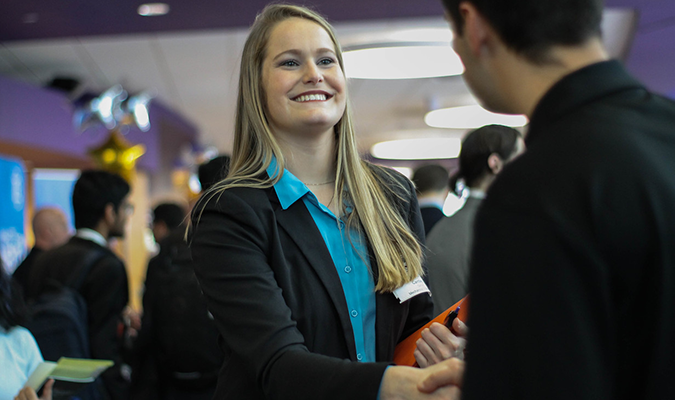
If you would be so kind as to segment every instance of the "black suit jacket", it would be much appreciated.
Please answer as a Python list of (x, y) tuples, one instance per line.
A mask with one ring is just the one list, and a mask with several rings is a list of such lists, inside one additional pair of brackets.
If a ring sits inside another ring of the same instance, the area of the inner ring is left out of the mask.
[(24, 293), (24, 298), (26, 297), (25, 294), (28, 284), (32, 268), (37, 258), (43, 251), (43, 250), (37, 247), (33, 247), (25, 258), (21, 263), (15, 270), (12, 275), (12, 279), (21, 287)]
[(121, 314), (128, 302), (128, 282), (126, 270), (122, 261), (111, 251), (90, 240), (72, 237), (67, 243), (57, 248), (41, 253), (36, 259), (30, 275), (26, 293), (29, 298), (37, 298), (43, 291), (48, 289), (49, 281), (54, 280), (62, 284), (66, 283), (88, 253), (101, 250), (105, 254), (90, 270), (83, 283), (80, 292), (86, 301), (89, 320), (88, 322), (91, 352), (91, 357), (97, 359), (107, 359), (115, 361), (115, 366), (105, 371), (102, 375), (106, 398), (123, 400), (128, 398), (128, 382), (121, 376), (120, 369), (122, 365), (122, 340), (118, 334), (118, 324), (121, 320)]
[[(235, 188), (211, 198), (202, 209), (196, 209), (191, 244), (195, 270), (222, 337), (221, 346), (226, 355), (216, 394), (217, 399), (376, 399), (381, 379), (397, 343), (429, 320), (432, 308), (431, 297), (425, 293), (402, 304), (391, 294), (376, 294), (376, 356), (379, 363), (356, 363), (356, 351), (350, 319), (342, 287), (331, 256), (309, 212), (302, 201), (298, 201), (286, 210), (282, 209), (274, 189)], [(400, 174), (373, 167), (405, 201), (397, 198), (398, 208), (418, 237), (423, 238), (423, 229), (412, 184)], [(371, 262), (377, 280), (375, 262)]]
[(626, 73), (617, 61), (594, 64), (568, 75), (552, 87), (535, 108), (527, 138), (527, 152), (511, 163), (496, 179), (476, 216), (470, 287), (471, 299), (469, 351), (462, 399), (675, 399), (675, 373), (675, 103), (651, 93)]
[(421, 207), (420, 209), (424, 227), (425, 235), (428, 235), (431, 230), (435, 225), (438, 222), (445, 216), (442, 210), (437, 207), (433, 206), (427, 206), (425, 207)]

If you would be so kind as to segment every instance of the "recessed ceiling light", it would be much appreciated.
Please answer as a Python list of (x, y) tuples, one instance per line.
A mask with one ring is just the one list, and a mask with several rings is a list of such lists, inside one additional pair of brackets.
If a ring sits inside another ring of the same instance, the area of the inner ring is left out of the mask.
[(520, 127), (524, 126), (528, 123), (528, 119), (523, 115), (515, 115), (499, 114), (488, 111), (478, 105), (455, 107), (435, 110), (427, 113), (424, 119), (426, 124), (431, 127), (440, 128), (463, 129), (472, 129), (491, 124), (497, 124), (515, 127)]
[(381, 142), (372, 146), (371, 153), (374, 157), (382, 159), (403, 160), (445, 159), (454, 158), (458, 157), (461, 147), (461, 140), (458, 138), (421, 138), (417, 139), (409, 139)]
[(413, 171), (413, 169), (409, 167), (408, 167), (392, 166), (394, 167), (389, 167), (397, 171), (405, 176), (410, 179), (412, 175)]
[(414, 28), (397, 30), (386, 35), (389, 40), (387, 41), (404, 42), (445, 42), (446, 45), (450, 46), (453, 38), (452, 31), (447, 26), (440, 28)]
[(170, 10), (169, 4), (163, 3), (147, 3), (139, 6), (137, 11), (139, 15), (144, 16), (159, 16), (167, 14)]
[(378, 45), (372, 44), (365, 48), (353, 48), (343, 53), (346, 74), (349, 78), (372, 79), (409, 79), (459, 75), (463, 73), (464, 68), (460, 59), (447, 42), (429, 43), (390, 43)]

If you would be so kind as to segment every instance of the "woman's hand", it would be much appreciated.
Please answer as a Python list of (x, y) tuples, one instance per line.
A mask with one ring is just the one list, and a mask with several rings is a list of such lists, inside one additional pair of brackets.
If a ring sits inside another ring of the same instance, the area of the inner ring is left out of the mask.
[(14, 397), (14, 400), (52, 400), (52, 388), (54, 384), (54, 379), (49, 379), (45, 384), (43, 390), (43, 395), (39, 399), (34, 389), (30, 388), (24, 388), (20, 391), (18, 395)]
[[(454, 357), (464, 360), (464, 350), (466, 346), (466, 337), (468, 333), (468, 326), (456, 318), (453, 322), (452, 331), (442, 324), (438, 323), (433, 323), (430, 327), (423, 330), (421, 337), (417, 342), (417, 347), (414, 353), (415, 358), (419, 366), (423, 368), (436, 364), (444, 360)], [(452, 332), (457, 332), (457, 336)]]
[(424, 369), (399, 366), (388, 367), (382, 379), (380, 394), (380, 400), (459, 400), (461, 393), (461, 386), (464, 368), (464, 361), (453, 358)]

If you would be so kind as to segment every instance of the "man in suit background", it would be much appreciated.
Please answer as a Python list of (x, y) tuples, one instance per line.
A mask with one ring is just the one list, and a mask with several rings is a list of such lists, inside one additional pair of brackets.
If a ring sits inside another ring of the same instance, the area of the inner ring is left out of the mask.
[(443, 208), (444, 203), (449, 193), (448, 181), (449, 177), (447, 169), (437, 164), (428, 164), (418, 168), (413, 172), (412, 180), (415, 185), (425, 232), (425, 236), (429, 233), (435, 224), (444, 217)]
[(128, 399), (129, 376), (124, 372), (122, 356), (123, 338), (118, 331), (121, 321), (121, 315), (128, 301), (128, 283), (126, 270), (122, 261), (107, 246), (108, 239), (115, 237), (123, 237), (128, 219), (133, 211), (133, 207), (128, 200), (130, 186), (124, 179), (115, 174), (98, 170), (88, 170), (82, 172), (74, 186), (72, 198), (76, 233), (66, 244), (41, 254), (37, 259), (30, 277), (27, 292), (29, 298), (36, 298), (48, 289), (50, 280), (65, 284), (77, 273), (83, 261), (93, 252), (99, 252), (103, 254), (85, 276), (80, 292), (87, 305), (90, 351), (92, 358), (112, 360), (116, 364), (101, 374), (103, 386), (98, 388), (101, 397), (116, 400)]

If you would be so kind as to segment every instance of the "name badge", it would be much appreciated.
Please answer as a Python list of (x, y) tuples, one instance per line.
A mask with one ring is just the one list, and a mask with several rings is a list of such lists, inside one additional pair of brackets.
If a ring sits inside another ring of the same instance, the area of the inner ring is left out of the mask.
[(402, 303), (410, 299), (411, 298), (423, 293), (430, 293), (430, 291), (425, 283), (421, 277), (417, 277), (412, 281), (408, 283), (393, 291), (393, 293), (398, 300)]

